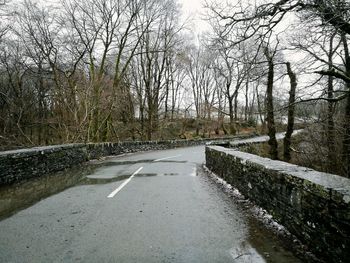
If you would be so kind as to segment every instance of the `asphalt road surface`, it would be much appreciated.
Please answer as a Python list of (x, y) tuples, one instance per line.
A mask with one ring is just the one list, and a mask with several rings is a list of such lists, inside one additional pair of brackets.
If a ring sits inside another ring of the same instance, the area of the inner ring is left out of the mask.
[(109, 158), (91, 168), (85, 166), (52, 176), (34, 180), (14, 186), (0, 188), (0, 262), (183, 262), (301, 262), (281, 245), (277, 238), (272, 234), (255, 226), (247, 218), (243, 209), (216, 185), (202, 170), (204, 159), (204, 146), (140, 153)]

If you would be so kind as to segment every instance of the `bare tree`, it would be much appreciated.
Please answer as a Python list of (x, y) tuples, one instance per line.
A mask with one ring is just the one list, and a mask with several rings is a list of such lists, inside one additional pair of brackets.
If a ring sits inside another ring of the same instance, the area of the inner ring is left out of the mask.
[(200, 131), (199, 122), (200, 120), (204, 119), (210, 115), (209, 112), (212, 107), (213, 103), (213, 96), (215, 96), (214, 83), (214, 78), (213, 55), (209, 49), (202, 49), (192, 46), (188, 55), (187, 60), (187, 74), (190, 80), (194, 102), (195, 109), (197, 122), (196, 133), (198, 136)]
[(8, 31), (10, 27), (8, 22), (6, 19), (7, 17), (11, 15), (11, 13), (7, 8), (8, 1), (4, 1), (0, 3), (0, 19), (1, 17), (0, 24), (0, 42), (4, 37), (5, 35)]
[(247, 77), (251, 68), (252, 64), (244, 59), (246, 49), (242, 46), (238, 46), (237, 49), (233, 49), (226, 45), (220, 41), (222, 44), (219, 49), (219, 54), (216, 69), (221, 77), (225, 80), (224, 93), (227, 99), (228, 105), (228, 115), (230, 119), (230, 133), (235, 135), (237, 128), (235, 126), (235, 122), (238, 121), (238, 96), (241, 89), (244, 83), (247, 79)]
[(295, 100), (297, 84), (297, 80), (296, 75), (293, 71), (289, 62), (286, 63), (287, 71), (288, 75), (290, 79), (290, 89), (289, 96), (288, 115), (288, 119), (287, 128), (284, 140), (284, 150), (283, 154), (284, 158), (286, 161), (290, 161), (291, 157), (290, 151), (291, 139), (294, 129), (295, 107)]
[(133, 74), (132, 72), (133, 85), (136, 89), (137, 99), (140, 111), (141, 129), (142, 138), (146, 130), (147, 139), (152, 139), (154, 133), (158, 131), (160, 112), (164, 110), (166, 116), (168, 109), (169, 92), (172, 87), (173, 91), (172, 98), (175, 99), (174, 82), (174, 75), (176, 71), (172, 64), (175, 59), (176, 53), (176, 46), (179, 42), (178, 35), (181, 30), (181, 26), (178, 22), (176, 18), (179, 11), (176, 5), (168, 0), (164, 3), (157, 5), (158, 9), (148, 11), (147, 16), (150, 22), (141, 27), (137, 30), (139, 42), (139, 45), (136, 50), (132, 62)]
[[(348, 106), (350, 93), (349, 64), (348, 38), (350, 33), (350, 23), (349, 19), (350, 5), (347, 1), (340, 0), (334, 1), (312, 0), (284, 0), (273, 2), (263, 1), (252, 8), (249, 8), (249, 2), (245, 2), (237, 0), (227, 6), (215, 2), (207, 3), (207, 7), (211, 15), (211, 19), (217, 22), (220, 35), (225, 37), (233, 32), (236, 34), (236, 38), (228, 38), (232, 47), (248, 40), (254, 41), (259, 48), (263, 48), (263, 40), (267, 40), (271, 34), (276, 33), (277, 28), (286, 17), (294, 16), (304, 26), (301, 30), (310, 29), (307, 25), (311, 24), (318, 29), (318, 33), (322, 36), (330, 30), (336, 33), (342, 44), (342, 52), (339, 52), (339, 56), (343, 62), (343, 66), (336, 65), (335, 60), (331, 62), (328, 58), (316, 57), (318, 61), (323, 63), (323, 68), (314, 72), (322, 76), (329, 77), (343, 81), (345, 87), (341, 95), (331, 98), (333, 94), (330, 89), (328, 93), (329, 98), (323, 97), (317, 99), (332, 101), (344, 101), (345, 105), (343, 113), (344, 123), (343, 127), (344, 133), (342, 145), (343, 145), (343, 164), (345, 165), (343, 174), (349, 177), (350, 135), (350, 125), (348, 120), (350, 119), (350, 106)], [(330, 84), (331, 79), (328, 79)]]
[(272, 50), (267, 46), (264, 49), (264, 54), (266, 58), (268, 65), (267, 85), (266, 94), (266, 101), (267, 123), (269, 139), (270, 150), (269, 153), (272, 159), (278, 159), (278, 144), (276, 138), (276, 130), (274, 116), (273, 94), (274, 76), (274, 69), (275, 63), (274, 61), (276, 53), (276, 49)]

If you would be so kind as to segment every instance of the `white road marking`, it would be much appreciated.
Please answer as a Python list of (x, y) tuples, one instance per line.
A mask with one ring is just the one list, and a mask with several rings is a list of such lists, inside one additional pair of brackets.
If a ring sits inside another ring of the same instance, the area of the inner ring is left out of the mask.
[(126, 181), (121, 184), (118, 188), (108, 195), (108, 198), (113, 198), (118, 192), (122, 190), (122, 188), (126, 186), (136, 174), (137, 174), (144, 168), (142, 167), (141, 167), (131, 175)]
[(158, 162), (164, 160), (170, 159), (182, 156), (183, 155), (175, 155), (177, 156), (172, 156), (158, 159), (154, 160), (154, 162)]

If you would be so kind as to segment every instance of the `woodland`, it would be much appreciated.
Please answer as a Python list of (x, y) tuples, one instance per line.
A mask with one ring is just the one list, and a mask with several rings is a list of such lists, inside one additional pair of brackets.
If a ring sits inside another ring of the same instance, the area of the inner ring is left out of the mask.
[[(294, 162), (301, 158), (313, 168), (350, 177), (350, 2), (346, 0), (283, 0), (275, 1), (257, 0), (203, 1), (202, 19), (209, 25), (209, 29), (197, 35), (192, 29), (191, 17), (183, 17), (180, 2), (173, 0), (63, 0), (58, 2), (27, 0), (6, 0), (0, 4), (0, 150), (45, 145), (80, 142), (106, 142), (128, 140), (154, 140), (222, 136), (253, 132), (270, 135), (266, 154), (271, 158)], [(284, 130), (286, 135), (282, 143), (277, 141), (275, 133)], [(292, 132), (299, 127), (306, 131), (292, 139)]]

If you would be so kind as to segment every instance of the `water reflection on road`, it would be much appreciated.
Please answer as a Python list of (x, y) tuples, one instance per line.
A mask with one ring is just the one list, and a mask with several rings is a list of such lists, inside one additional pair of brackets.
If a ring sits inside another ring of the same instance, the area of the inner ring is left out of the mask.
[(230, 251), (230, 253), (234, 261), (234, 262), (245, 263), (252, 263), (250, 262), (259, 263), (264, 263), (266, 262), (264, 258), (248, 243), (244, 240), (240, 245), (240, 246), (232, 248)]
[(38, 178), (8, 186), (0, 186), (0, 220), (10, 216), (23, 209), (28, 207), (45, 198), (53, 195), (85, 181), (87, 175), (92, 173), (98, 167), (95, 165), (81, 165), (81, 166), (72, 168), (55, 174)]
[[(19, 211), (31, 206), (41, 200), (75, 186), (108, 184), (129, 178), (134, 168), (142, 164), (155, 162), (153, 160), (148, 159), (136, 161), (110, 161), (90, 163), (69, 169), (56, 174), (39, 178), (9, 186), (0, 187), (0, 220), (10, 217)], [(227, 253), (234, 262), (239, 263), (254, 263), (273, 262), (296, 263), (302, 262), (280, 244), (274, 234), (265, 229), (260, 227), (254, 220), (246, 219), (247, 222), (237, 222), (231, 224), (238, 225), (242, 223), (242, 227), (237, 230), (237, 241)], [(235, 217), (231, 214), (237, 212), (237, 204), (221, 190), (212, 180), (205, 176), (196, 176), (204, 173), (200, 165), (191, 164), (192, 176), (196, 183), (202, 185), (197, 189), (199, 197), (205, 193), (209, 193), (211, 200), (208, 200), (208, 216), (211, 210), (216, 211), (215, 206), (224, 207), (217, 211), (226, 211), (222, 214), (214, 214), (213, 217), (221, 217), (223, 221), (229, 221)], [(157, 176), (184, 176), (178, 173), (174, 172), (165, 173), (164, 171), (159, 173), (141, 173), (134, 176), (145, 179)], [(156, 164), (162, 165), (168, 169), (171, 164), (185, 165), (185, 161), (166, 160), (163, 165), (161, 161)], [(244, 233), (248, 232), (247, 237), (240, 241), (241, 236), (240, 232)], [(193, 254), (200, 247), (193, 247)], [(204, 218), (207, 212), (197, 211), (205, 214), (201, 217)], [(177, 204), (181, 209), (181, 204)], [(243, 215), (244, 209), (241, 210)], [(179, 177), (171, 177), (175, 179)]]
[[(74, 167), (54, 174), (41, 177), (7, 186), (0, 186), (0, 221), (14, 214), (19, 211), (28, 207), (45, 198), (61, 192), (71, 187), (79, 185), (89, 185), (106, 184), (124, 180), (130, 177), (130, 175), (127, 171), (127, 168), (132, 164), (153, 162), (153, 160), (144, 160), (140, 161), (110, 162), (89, 163)], [(135, 177), (149, 177), (160, 175), (153, 173), (144, 174), (140, 173)], [(171, 173), (161, 175), (165, 176), (172, 176), (177, 174)], [(117, 174), (115, 170), (116, 165), (119, 168)]]

